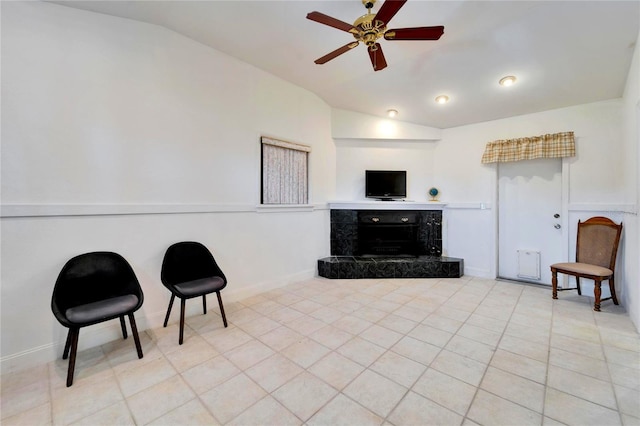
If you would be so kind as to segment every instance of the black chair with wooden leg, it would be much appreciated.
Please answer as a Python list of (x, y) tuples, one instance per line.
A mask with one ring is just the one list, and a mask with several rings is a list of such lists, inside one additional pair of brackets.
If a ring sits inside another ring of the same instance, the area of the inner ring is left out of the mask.
[(179, 344), (182, 345), (184, 340), (185, 304), (186, 299), (202, 296), (204, 314), (207, 314), (206, 295), (212, 293), (216, 293), (224, 327), (228, 327), (220, 292), (226, 287), (227, 279), (217, 264), (212, 254), (205, 246), (198, 242), (184, 241), (172, 245), (167, 249), (163, 261), (161, 273), (161, 281), (172, 293), (164, 323), (165, 328), (167, 325), (175, 297), (181, 298)]
[[(557, 263), (550, 266), (552, 275), (552, 298), (557, 300), (557, 292), (565, 290), (576, 290), (581, 296), (580, 278), (594, 279), (594, 311), (600, 311), (600, 301), (612, 299), (615, 305), (618, 305), (615, 289), (614, 275), (617, 252), (622, 230), (622, 223), (617, 224), (605, 217), (598, 216), (591, 218), (584, 222), (578, 221), (576, 256), (576, 262), (562, 263)], [(557, 273), (574, 276), (576, 280), (576, 287), (566, 289), (557, 287)], [(611, 296), (601, 300), (601, 282), (608, 279)]]
[(69, 329), (63, 354), (63, 360), (70, 356), (67, 377), (67, 387), (72, 386), (74, 373), (78, 341), (80, 328), (119, 318), (124, 340), (128, 337), (124, 317), (128, 316), (139, 359), (143, 357), (141, 346), (133, 313), (143, 305), (143, 293), (133, 269), (121, 255), (111, 252), (91, 252), (74, 257), (65, 264), (56, 281), (52, 297), (51, 306), (53, 314), (60, 323)]

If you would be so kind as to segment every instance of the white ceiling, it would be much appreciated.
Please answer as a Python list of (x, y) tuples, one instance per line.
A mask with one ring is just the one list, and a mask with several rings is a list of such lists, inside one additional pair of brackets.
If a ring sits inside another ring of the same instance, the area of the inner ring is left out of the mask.
[[(380, 41), (388, 64), (386, 69), (374, 73), (364, 44), (323, 65), (314, 65), (314, 60), (353, 40), (350, 34), (306, 19), (306, 14), (315, 10), (350, 23), (366, 11), (360, 0), (206, 1), (59, 1), (55, 3), (160, 25), (217, 49), (315, 93), (333, 107), (381, 116), (390, 108), (399, 110), (398, 120), (440, 128), (446, 128), (574, 105), (621, 97), (639, 32), (640, 1), (439, 1), (409, 0), (390, 22), (389, 28), (445, 25), (445, 33), (439, 41)], [(518, 77), (516, 86), (504, 88), (496, 84), (500, 78), (510, 74)], [(452, 100), (446, 105), (435, 104), (434, 97), (447, 94)], [(384, 1), (379, 0), (372, 11), (377, 11)]]

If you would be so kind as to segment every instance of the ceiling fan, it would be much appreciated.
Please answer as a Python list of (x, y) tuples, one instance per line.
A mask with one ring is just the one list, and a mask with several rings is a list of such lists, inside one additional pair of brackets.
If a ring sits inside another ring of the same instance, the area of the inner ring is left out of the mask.
[(307, 19), (339, 29), (352, 34), (356, 40), (341, 47), (313, 61), (317, 64), (323, 64), (356, 47), (361, 42), (366, 44), (374, 71), (383, 70), (387, 65), (382, 49), (377, 40), (383, 37), (387, 40), (438, 40), (444, 32), (444, 26), (405, 28), (387, 30), (387, 24), (405, 3), (408, 0), (386, 0), (375, 16), (371, 12), (376, 0), (361, 0), (367, 10), (367, 14), (360, 17), (352, 25), (316, 11), (311, 12), (307, 14)]

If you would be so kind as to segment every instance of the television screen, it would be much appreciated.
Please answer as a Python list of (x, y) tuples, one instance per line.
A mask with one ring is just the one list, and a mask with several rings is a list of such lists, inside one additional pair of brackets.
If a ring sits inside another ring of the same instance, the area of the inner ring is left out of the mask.
[(406, 171), (371, 170), (366, 170), (365, 177), (365, 190), (367, 198), (375, 198), (383, 200), (401, 199), (406, 197)]

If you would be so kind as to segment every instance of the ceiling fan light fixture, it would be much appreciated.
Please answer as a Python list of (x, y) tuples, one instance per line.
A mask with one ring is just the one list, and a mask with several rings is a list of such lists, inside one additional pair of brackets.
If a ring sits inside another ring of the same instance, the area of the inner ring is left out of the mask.
[(450, 98), (448, 96), (444, 95), (440, 95), (435, 98), (436, 103), (440, 104), (444, 104), (448, 102)]
[[(386, 40), (439, 40), (444, 32), (444, 26), (436, 26), (388, 29), (387, 25), (408, 0), (385, 0), (377, 13), (373, 14), (372, 9), (377, 0), (361, 0), (367, 10), (366, 14), (357, 18), (353, 24), (334, 18), (317, 11), (308, 13), (306, 18), (351, 34), (356, 40), (355, 45), (361, 42), (366, 45), (367, 49), (374, 71), (379, 71), (387, 67), (382, 48), (378, 42), (382, 37)], [(352, 45), (345, 45), (314, 61), (317, 64), (324, 64), (350, 50)]]
[(516, 77), (514, 76), (505, 76), (499, 80), (499, 83), (501, 86), (508, 87), (516, 83)]
[(387, 116), (391, 118), (393, 118), (397, 116), (398, 115), (398, 111), (394, 109), (389, 109), (387, 112)]

